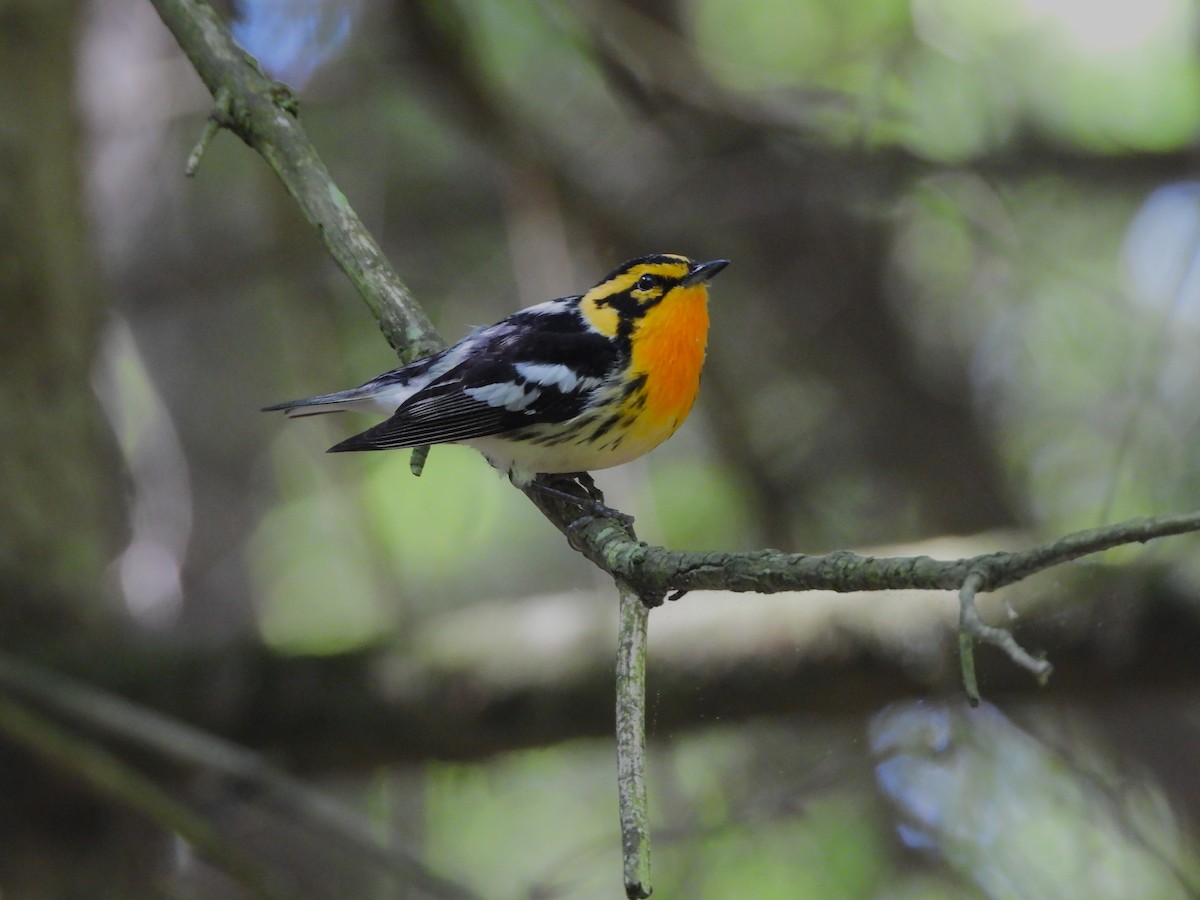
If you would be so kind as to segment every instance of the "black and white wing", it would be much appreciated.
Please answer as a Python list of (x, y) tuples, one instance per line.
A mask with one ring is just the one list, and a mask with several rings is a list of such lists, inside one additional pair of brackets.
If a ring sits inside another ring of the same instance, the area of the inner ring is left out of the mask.
[(613, 341), (583, 326), (573, 297), (521, 311), (491, 327), (476, 332), (454, 348), (460, 363), (436, 376), (406, 399), (389, 419), (330, 448), (330, 452), (407, 448), (430, 444), (460, 442), (504, 433), (533, 425), (564, 422), (582, 413), (618, 360)]

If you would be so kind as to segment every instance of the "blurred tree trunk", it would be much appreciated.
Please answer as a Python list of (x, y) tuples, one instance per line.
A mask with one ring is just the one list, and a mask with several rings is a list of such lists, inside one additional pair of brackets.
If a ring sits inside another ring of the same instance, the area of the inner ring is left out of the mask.
[(65, 0), (0, 0), (0, 110), (4, 110), (0, 138), (0, 302), (4, 307), (0, 344), (5, 376), (0, 382), (0, 418), (5, 424), (0, 483), (0, 519), (4, 524), (4, 539), (0, 544), (0, 588), (4, 593), (0, 620), (9, 645), (23, 631), (93, 618), (106, 564), (112, 558), (119, 532), (120, 512), (117, 467), (112, 441), (90, 387), (90, 371), (105, 311), (86, 237), (85, 209), (75, 161), (79, 148), (73, 91), (73, 50), (79, 5)]
[[(106, 310), (88, 245), (85, 207), (75, 161), (79, 151), (74, 95), (74, 45), (80, 5), (66, 0), (0, 0), (0, 307), (0, 360), (0, 419), (4, 424), (0, 471), (0, 643), (37, 655), (55, 638), (96, 623), (103, 615), (103, 580), (120, 536), (121, 510), (117, 456), (90, 385), (90, 372)], [(0, 740), (0, 877), (6, 897), (82, 895), (103, 879), (118, 894), (121, 873), (114, 871), (114, 842), (129, 842), (129, 826), (117, 827), (116, 816), (20, 749)], [(162, 838), (136, 822), (143, 844)]]

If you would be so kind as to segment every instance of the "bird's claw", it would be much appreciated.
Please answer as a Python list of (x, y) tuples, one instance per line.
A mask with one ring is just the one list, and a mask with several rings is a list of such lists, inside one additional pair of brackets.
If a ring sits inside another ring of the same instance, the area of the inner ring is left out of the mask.
[(633, 517), (605, 504), (602, 492), (598, 489), (589, 473), (581, 472), (555, 479), (572, 483), (582, 489), (586, 496), (582, 497), (554, 486), (546, 480), (535, 480), (531, 486), (543, 493), (568, 501), (584, 509), (584, 513), (569, 523), (567, 531), (574, 534), (598, 518), (613, 519), (626, 528), (630, 528), (634, 521)]
[(591, 511), (573, 520), (567, 527), (568, 531), (577, 531), (585, 527), (596, 519), (601, 518), (613, 519), (626, 528), (630, 528), (634, 522), (634, 517), (597, 501), (593, 501), (595, 504)]

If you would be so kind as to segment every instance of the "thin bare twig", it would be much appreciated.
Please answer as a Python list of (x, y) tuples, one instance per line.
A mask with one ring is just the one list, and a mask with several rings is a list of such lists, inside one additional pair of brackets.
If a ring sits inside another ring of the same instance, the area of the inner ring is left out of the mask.
[(645, 771), (646, 657), (649, 609), (634, 589), (619, 583), (620, 600), (617, 664), (616, 729), (618, 786), (626, 896), (632, 900), (649, 897), (651, 892), (649, 831)]

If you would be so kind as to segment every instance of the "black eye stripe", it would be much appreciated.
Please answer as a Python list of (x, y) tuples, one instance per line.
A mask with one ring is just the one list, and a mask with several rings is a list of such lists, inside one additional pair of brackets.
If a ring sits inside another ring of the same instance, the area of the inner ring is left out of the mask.
[(643, 291), (647, 291), (651, 289), (657, 284), (658, 280), (655, 276), (648, 274), (644, 274), (639, 279), (637, 283), (637, 288)]

